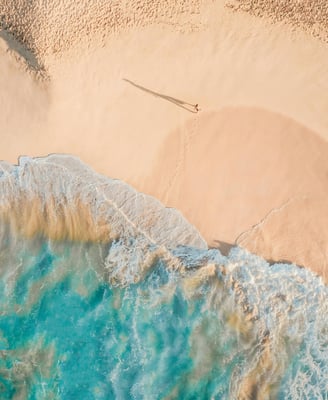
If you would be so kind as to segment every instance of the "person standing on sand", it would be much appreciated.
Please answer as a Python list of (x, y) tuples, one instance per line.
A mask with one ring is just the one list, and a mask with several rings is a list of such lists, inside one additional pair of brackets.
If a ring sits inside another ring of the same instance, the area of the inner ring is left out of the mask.
[(196, 112), (200, 111), (199, 106), (199, 104), (195, 104), (194, 108)]

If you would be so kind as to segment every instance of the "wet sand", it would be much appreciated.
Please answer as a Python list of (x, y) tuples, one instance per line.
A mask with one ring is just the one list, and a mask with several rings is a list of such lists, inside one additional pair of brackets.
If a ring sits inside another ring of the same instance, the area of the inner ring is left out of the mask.
[[(59, 6), (50, 10), (30, 9), (26, 1), (12, 2), (8, 0), (0, 5), (0, 14), (5, 16), (0, 39), (0, 105), (1, 159), (15, 163), (19, 155), (42, 156), (52, 153), (75, 154), (97, 171), (111, 177), (124, 180), (139, 190), (154, 196), (168, 206), (178, 208), (200, 232), (211, 246), (217, 246), (226, 252), (235, 242), (271, 260), (295, 262), (310, 268), (327, 278), (328, 230), (324, 221), (326, 210), (325, 201), (328, 190), (327, 167), (328, 109), (328, 53), (324, 22), (325, 8), (317, 8), (317, 17), (309, 7), (293, 9), (293, 13), (281, 19), (281, 4), (272, 8), (271, 2), (256, 2), (247, 13), (247, 1), (234, 2), (233, 7), (225, 7), (223, 2), (191, 1), (175, 6), (160, 1), (137, 8), (133, 2), (109, 9), (87, 6), (86, 2), (68, 4), (65, 11)], [(196, 113), (193, 107), (197, 102), (201, 110)], [(32, 27), (29, 22), (32, 15), (36, 22)]]

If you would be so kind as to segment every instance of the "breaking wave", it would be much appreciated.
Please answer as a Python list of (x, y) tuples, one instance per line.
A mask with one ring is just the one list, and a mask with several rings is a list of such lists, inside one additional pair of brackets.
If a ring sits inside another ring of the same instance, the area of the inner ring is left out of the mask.
[(0, 163), (0, 311), (0, 390), (2, 399), (176, 399), (324, 399), (327, 393), (328, 371), (328, 290), (321, 279), (308, 270), (292, 264), (271, 264), (235, 246), (226, 258), (217, 249), (210, 249), (194, 227), (189, 224), (177, 210), (164, 208), (157, 200), (137, 192), (125, 183), (98, 175), (72, 156), (53, 156), (37, 159), (21, 158), (18, 166)]

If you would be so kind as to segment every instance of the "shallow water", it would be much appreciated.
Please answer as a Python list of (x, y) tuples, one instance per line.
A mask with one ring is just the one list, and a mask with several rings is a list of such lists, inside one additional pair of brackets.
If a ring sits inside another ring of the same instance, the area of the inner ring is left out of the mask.
[[(10, 215), (0, 226), (0, 399), (318, 399), (327, 399), (328, 387), (328, 290), (321, 280), (309, 271), (290, 264), (269, 265), (266, 261), (239, 248), (232, 249), (228, 257), (223, 257), (218, 250), (208, 250), (192, 228), (177, 213), (161, 212), (157, 202), (151, 212), (146, 198), (144, 214), (142, 201), (130, 195), (118, 206), (122, 190), (128, 191), (127, 185), (112, 181), (106, 189), (106, 203), (101, 203), (102, 209), (109, 213), (108, 224), (112, 224), (107, 240), (90, 241), (49, 238), (44, 228), (41, 234), (26, 235), (8, 223)], [(3, 172), (1, 184), (15, 193), (26, 193), (27, 185), (35, 195), (42, 168), (36, 161)], [(62, 214), (63, 195), (74, 198), (73, 183), (81, 190), (78, 176), (65, 178), (68, 170), (60, 168), (56, 173), (59, 190), (49, 176), (40, 183), (40, 194), (57, 192), (53, 208)], [(80, 232), (79, 219), (69, 219), (73, 232)], [(128, 210), (137, 207), (138, 213), (123, 214), (124, 207), (130, 200)], [(94, 203), (99, 211), (99, 186)], [(58, 218), (47, 209), (47, 218)], [(91, 192), (96, 189), (87, 182)], [(24, 203), (20, 203), (23, 216)], [(199, 245), (187, 245), (188, 241)], [(7, 204), (3, 197), (1, 205)], [(152, 218), (145, 222), (150, 213)]]
[[(183, 247), (176, 249), (177, 256), (191, 267), (190, 271), (169, 270), (164, 260), (157, 260), (149, 271), (137, 283), (109, 285), (112, 271), (108, 267), (108, 245), (86, 244), (68, 242), (56, 243), (43, 239), (7, 238), (7, 244), (1, 248), (1, 290), (0, 347), (1, 398), (48, 399), (150, 399), (176, 398), (191, 399), (228, 399), (240, 396), (239, 390), (262, 355), (263, 336), (270, 339), (269, 362), (263, 361), (256, 374), (267, 376), (255, 379), (259, 385), (274, 382), (271, 395), (281, 399), (294, 398), (325, 398), (327, 391), (327, 324), (324, 320), (327, 309), (327, 289), (307, 271), (288, 265), (270, 266), (263, 261), (238, 249), (234, 250), (229, 258), (224, 258), (216, 251), (204, 251)], [(213, 262), (214, 270), (198, 276), (205, 259)], [(244, 311), (251, 316), (248, 324), (240, 317), (233, 318)]]

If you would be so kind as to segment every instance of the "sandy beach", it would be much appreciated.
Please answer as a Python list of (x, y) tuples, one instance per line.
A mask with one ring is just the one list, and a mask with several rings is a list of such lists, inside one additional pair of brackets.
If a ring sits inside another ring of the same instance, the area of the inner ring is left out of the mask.
[(113, 399), (313, 400), (327, 398), (328, 366), (328, 200), (328, 4), (326, 0), (146, 0), (81, 1), (0, 0), (0, 399), (108, 400)]
[[(217, 247), (226, 253), (235, 243), (271, 261), (288, 261), (312, 269), (327, 281), (328, 239), (326, 198), (328, 193), (328, 68), (327, 30), (325, 25), (327, 9), (323, 2), (315, 9), (311, 6), (300, 7), (298, 2), (288, 2), (287, 12), (282, 2), (274, 7), (267, 2), (229, 1), (189, 1), (170, 5), (161, 1), (138, 6), (132, 1), (110, 8), (68, 4), (65, 10), (59, 5), (46, 11), (28, 6), (28, 1), (6, 1), (0, 2), (0, 16), (4, 16), (0, 36), (0, 117), (1, 159), (15, 164), (20, 155), (43, 156), (52, 153), (73, 154), (102, 174), (125, 181), (141, 192), (152, 195), (169, 207), (177, 208), (199, 231), (210, 247)], [(200, 111), (195, 113), (194, 104), (199, 104)], [(35, 24), (29, 24), (33, 16)]]

